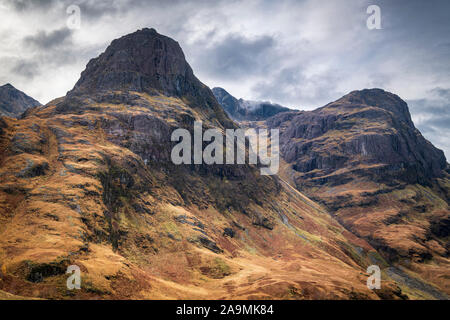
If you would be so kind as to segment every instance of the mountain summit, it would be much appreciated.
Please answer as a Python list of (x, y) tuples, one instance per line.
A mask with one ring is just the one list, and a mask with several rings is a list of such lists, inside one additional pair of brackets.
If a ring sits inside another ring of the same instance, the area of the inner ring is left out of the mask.
[(145, 28), (113, 41), (103, 54), (89, 62), (72, 92), (93, 92), (105, 90), (124, 90), (153, 93), (157, 91), (170, 96), (180, 96), (194, 94), (194, 90), (206, 91), (205, 86), (195, 77), (191, 68), (185, 59), (184, 53), (178, 43), (172, 39), (160, 34), (154, 29)]
[[(304, 181), (321, 179), (325, 182), (333, 181), (338, 184), (345, 183), (352, 174), (372, 175), (376, 180), (398, 180), (410, 183), (424, 183), (435, 177), (441, 177), (447, 164), (444, 153), (427, 141), (415, 127), (412, 121), (407, 104), (397, 96), (380, 89), (367, 89), (360, 91), (354, 91), (336, 101), (314, 111), (280, 114), (268, 120), (269, 126), (277, 127), (282, 123), (290, 123), (281, 136), (282, 151), (286, 160), (294, 165), (295, 170), (302, 173)], [(378, 175), (382, 167), (385, 174)]]
[(223, 125), (230, 127), (234, 126), (221, 107), (217, 102), (211, 90), (196, 78), (191, 67), (187, 62), (180, 46), (175, 40), (160, 34), (154, 29), (145, 28), (115, 40), (114, 40), (100, 56), (91, 60), (73, 89), (68, 93), (66, 103), (58, 110), (78, 108), (80, 104), (79, 98), (83, 96), (89, 96), (97, 101), (105, 102), (110, 101), (111, 92), (122, 93), (120, 99), (124, 104), (134, 100), (131, 93), (143, 93), (153, 96), (160, 95), (181, 98), (191, 107), (198, 109), (210, 118), (215, 118)]
[(351, 106), (355, 108), (366, 106), (371, 106), (383, 109), (393, 114), (399, 120), (404, 121), (409, 127), (414, 127), (408, 107), (405, 101), (404, 101), (398, 96), (394, 94), (378, 88), (374, 88), (372, 89), (366, 89), (354, 91), (348, 94), (336, 101), (326, 106), (326, 107), (330, 108), (334, 107)]
[(19, 117), (23, 112), (32, 107), (35, 107), (41, 105), (40, 103), (8, 83), (7, 85), (0, 86), (0, 116), (7, 116), (15, 118)]

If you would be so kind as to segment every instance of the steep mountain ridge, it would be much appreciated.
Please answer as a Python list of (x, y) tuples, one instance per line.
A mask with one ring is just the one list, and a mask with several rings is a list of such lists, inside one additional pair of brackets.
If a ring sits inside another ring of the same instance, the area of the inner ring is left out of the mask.
[[(204, 127), (223, 129), (237, 127), (222, 110), (209, 89), (196, 79), (177, 44), (152, 29), (144, 29), (113, 42), (101, 56), (91, 61), (72, 91), (66, 96), (41, 107), (30, 109), (21, 120), (1, 118), (0, 145), (0, 291), (19, 296), (58, 299), (83, 298), (128, 299), (182, 298), (187, 299), (402, 299), (407, 298), (385, 272), (382, 290), (368, 290), (366, 269), (373, 259), (384, 261), (369, 244), (346, 230), (321, 207), (276, 177), (261, 176), (256, 167), (247, 165), (194, 165), (176, 166), (170, 161), (171, 133), (178, 128), (192, 129), (194, 121), (203, 121)], [(78, 265), (82, 273), (82, 290), (70, 291), (66, 288), (66, 270), (69, 265)]]
[[(375, 173), (374, 178), (379, 167), (391, 172), (395, 178), (408, 183), (424, 183), (431, 178), (441, 177), (447, 164), (443, 151), (436, 148), (428, 141), (423, 138), (412, 122), (406, 103), (397, 96), (379, 89), (373, 89), (353, 92), (336, 101), (314, 111), (308, 112), (302, 112), (294, 116), (282, 114), (268, 120), (268, 127), (278, 127), (280, 123), (289, 121), (289, 126), (281, 135), (282, 152), (286, 160), (291, 163), (295, 161), (295, 169), (305, 174), (304, 179), (319, 179), (324, 176), (327, 180), (336, 179), (344, 179), (347, 172), (359, 170), (362, 165), (372, 167)], [(336, 172), (336, 168), (349, 170)], [(364, 168), (365, 174), (371, 168)]]
[(24, 93), (18, 90), (9, 83), (0, 87), (0, 116), (6, 116), (10, 117), (17, 118), (29, 108), (36, 107), (41, 105), (39, 102), (28, 96)]
[[(426, 140), (414, 126), (406, 103), (397, 96), (380, 89), (368, 89), (352, 92), (338, 100), (314, 111), (299, 111), (277, 115), (267, 120), (266, 125), (270, 128), (281, 128), (280, 149), (283, 157), (289, 164), (289, 174), (298, 189), (328, 208), (340, 223), (356, 235), (365, 239), (380, 252), (390, 264), (412, 274), (415, 281), (403, 277), (403, 290), (414, 296), (423, 297), (421, 283), (432, 283), (441, 289), (428, 289), (438, 298), (448, 297), (435, 292), (450, 293), (448, 252), (449, 254), (450, 214), (450, 177), (448, 173), (448, 165), (443, 152)], [(396, 271), (390, 274), (395, 277)]]

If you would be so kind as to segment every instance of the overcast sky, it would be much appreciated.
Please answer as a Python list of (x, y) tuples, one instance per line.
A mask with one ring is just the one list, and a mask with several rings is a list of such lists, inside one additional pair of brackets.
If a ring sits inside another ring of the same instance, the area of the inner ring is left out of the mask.
[[(159, 32), (178, 40), (198, 78), (210, 87), (221, 86), (238, 98), (273, 101), (296, 109), (314, 109), (357, 89), (379, 87), (397, 94), (409, 103), (414, 121), (423, 134), (450, 157), (450, 32), (450, 0), (301, 0), (272, 1), (266, 0), (227, 1), (200, 0), (196, 1), (101, 0), (0, 0), (0, 85), (8, 82), (43, 103), (63, 95), (72, 88), (88, 61), (102, 53), (112, 40), (143, 27), (153, 27)], [(378, 5), (381, 10), (381, 30), (368, 30), (366, 21), (370, 15), (366, 12), (369, 5)], [(66, 8), (74, 4), (81, 8), (81, 28), (76, 30), (68, 29)]]

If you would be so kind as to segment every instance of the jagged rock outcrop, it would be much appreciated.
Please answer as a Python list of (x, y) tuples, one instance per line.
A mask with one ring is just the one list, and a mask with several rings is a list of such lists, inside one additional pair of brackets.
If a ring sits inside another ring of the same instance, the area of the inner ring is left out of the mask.
[[(177, 42), (170, 38), (157, 33), (155, 29), (145, 28), (121, 38), (114, 40), (104, 53), (89, 62), (75, 86), (68, 94), (68, 98), (78, 98), (85, 95), (89, 95), (93, 98), (105, 102), (104, 93), (109, 96), (111, 92), (118, 90), (123, 91), (145, 93), (152, 95), (161, 94), (185, 99), (191, 107), (199, 108), (211, 118), (217, 119), (221, 124), (231, 127), (231, 123), (216, 100), (211, 90), (197, 79), (187, 61), (181, 48)], [(130, 99), (123, 102), (130, 103)]]
[(10, 117), (17, 118), (28, 109), (34, 107), (42, 105), (37, 101), (27, 95), (14, 87), (9, 83), (0, 87), (0, 116), (6, 116)]
[(271, 102), (254, 101), (250, 101), (242, 99), (237, 99), (231, 95), (225, 90), (222, 88), (217, 87), (212, 89), (213, 92), (217, 100), (231, 118), (237, 121), (258, 121), (265, 120), (277, 114), (290, 111), (290, 109), (277, 104), (269, 103)]
[(302, 173), (305, 180), (312, 179), (319, 180), (325, 183), (331, 181), (337, 184), (346, 182), (350, 174), (363, 175), (370, 175), (379, 182), (396, 180), (409, 183), (427, 183), (431, 178), (441, 177), (447, 164), (443, 151), (436, 148), (422, 136), (413, 123), (406, 103), (397, 96), (379, 89), (372, 89), (353, 92), (336, 101), (314, 111), (282, 114), (268, 120), (268, 127), (278, 127), (283, 123), (285, 127), (280, 137), (281, 151), (285, 160), (292, 164), (295, 170)]
[(177, 42), (165, 36), (158, 34), (155, 29), (143, 29), (113, 41), (106, 51), (97, 58), (91, 60), (70, 94), (84, 92), (91, 93), (106, 90), (122, 90), (151, 93), (158, 90), (168, 96), (197, 95), (199, 91), (207, 90), (194, 75), (192, 70), (186, 61), (181, 48)]

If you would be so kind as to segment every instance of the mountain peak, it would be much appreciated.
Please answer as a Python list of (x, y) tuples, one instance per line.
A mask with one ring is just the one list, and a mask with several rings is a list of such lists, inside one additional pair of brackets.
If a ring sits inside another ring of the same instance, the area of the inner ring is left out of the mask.
[[(346, 180), (341, 177), (355, 169), (355, 164), (363, 172), (368, 176), (373, 174), (380, 167), (369, 168), (374, 165), (386, 167), (382, 175), (378, 175), (377, 179), (387, 181), (386, 176), (392, 183), (394, 175), (400, 182), (429, 184), (430, 179), (442, 176), (447, 165), (444, 153), (426, 140), (414, 126), (406, 102), (396, 95), (380, 89), (365, 89), (358, 91), (354, 91), (344, 96), (336, 101), (316, 110), (300, 113), (292, 118), (288, 118), (288, 127), (280, 138), (285, 144), (283, 147), (285, 159), (290, 163), (299, 159), (295, 165), (296, 170), (315, 179), (321, 174), (313, 170), (321, 170), (323, 176), (334, 179), (333, 183), (338, 184)], [(284, 120), (282, 116), (270, 121), (269, 126), (279, 126)], [(306, 158), (298, 153), (300, 153), (309, 155)], [(346, 168), (343, 174), (339, 170)]]
[(6, 116), (16, 118), (20, 116), (24, 112), (28, 109), (34, 107), (41, 105), (39, 102), (17, 89), (9, 83), (6, 84), (0, 87), (0, 116)]
[(214, 87), (212, 90), (215, 95), (229, 95), (231, 96), (224, 88), (218, 87)]
[(217, 120), (220, 124), (231, 129), (236, 125), (230, 120), (216, 100), (211, 90), (195, 76), (192, 69), (186, 60), (183, 52), (178, 42), (166, 36), (160, 34), (154, 29), (145, 28), (112, 41), (102, 54), (88, 63), (80, 78), (74, 87), (57, 107), (57, 112), (63, 112), (83, 108), (82, 97), (88, 97), (95, 101), (111, 101), (111, 93), (121, 92), (126, 94), (131, 92), (146, 93), (150, 95), (157, 95), (181, 98), (188, 107), (202, 110), (202, 114), (212, 119)]
[(107, 90), (125, 90), (141, 92), (152, 92), (156, 91), (173, 96), (181, 96), (191, 93), (195, 87), (203, 86), (193, 73), (192, 69), (186, 61), (183, 52), (177, 41), (158, 33), (154, 28), (144, 28), (113, 41), (103, 54), (89, 62), (72, 92), (93, 92)]
[(395, 94), (389, 92), (379, 88), (374, 88), (370, 89), (366, 89), (353, 91), (327, 106), (328, 107), (334, 107), (338, 106), (343, 107), (353, 106), (351, 107), (362, 106), (367, 106), (380, 108), (390, 112), (397, 117), (396, 118), (405, 122), (410, 126), (414, 126), (411, 117), (407, 103)]

